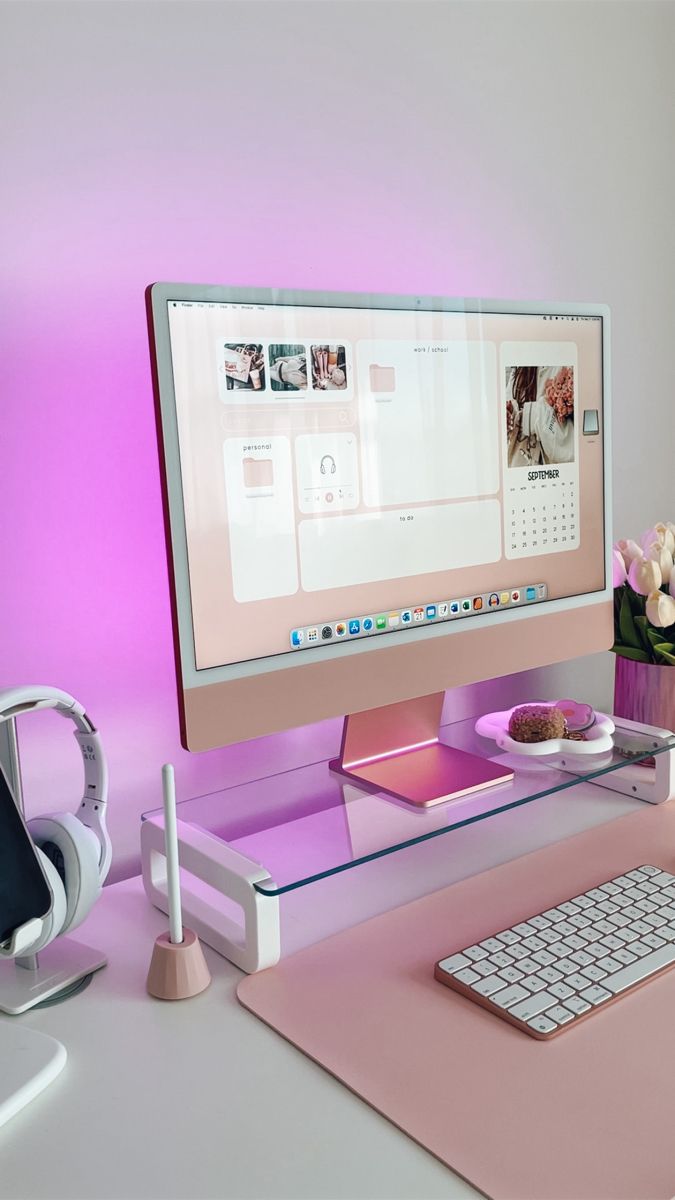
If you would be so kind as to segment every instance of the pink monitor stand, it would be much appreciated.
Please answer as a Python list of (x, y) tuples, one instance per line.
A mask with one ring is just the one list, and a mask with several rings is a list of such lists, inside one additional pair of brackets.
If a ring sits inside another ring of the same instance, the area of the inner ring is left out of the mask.
[(444, 692), (437, 693), (349, 715), (345, 719), (339, 759), (330, 761), (330, 769), (369, 791), (387, 794), (419, 807), (428, 807), (455, 799), (513, 779), (513, 771), (489, 760), (445, 745), (439, 739)]

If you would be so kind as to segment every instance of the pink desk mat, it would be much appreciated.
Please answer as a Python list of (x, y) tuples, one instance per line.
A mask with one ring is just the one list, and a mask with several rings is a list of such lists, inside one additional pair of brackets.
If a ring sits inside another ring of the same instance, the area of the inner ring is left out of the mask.
[(535, 1041), (433, 980), (434, 961), (644, 862), (675, 869), (675, 802), (635, 813), (483, 873), (334, 936), (238, 984), (239, 1001), (429, 1151), (487, 1195), (515, 1200), (668, 1200), (675, 1195), (675, 968), (549, 1043)]

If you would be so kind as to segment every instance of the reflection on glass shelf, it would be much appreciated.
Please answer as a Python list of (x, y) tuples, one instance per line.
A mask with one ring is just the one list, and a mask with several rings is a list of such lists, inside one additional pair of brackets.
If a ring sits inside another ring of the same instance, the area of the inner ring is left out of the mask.
[[(444, 727), (441, 738), (449, 745), (506, 763), (516, 772), (513, 781), (428, 809), (413, 807), (382, 794), (370, 794), (330, 772), (326, 761), (179, 803), (178, 818), (211, 833), (265, 869), (271, 878), (253, 885), (261, 895), (276, 896), (456, 830), (460, 830), (563, 792), (570, 806), (583, 795), (583, 804), (594, 808), (593, 824), (634, 809), (636, 799), (658, 799), (650, 794), (659, 780), (669, 786), (670, 750), (675, 748), (675, 736), (654, 740), (628, 731), (625, 741), (632, 747), (630, 760), (616, 750), (592, 757), (556, 756), (555, 760), (494, 754), (495, 744), (476, 735), (473, 718)], [(602, 785), (592, 788), (581, 786), (591, 781)], [(532, 821), (538, 820), (537, 810), (532, 810)], [(617, 741), (621, 742), (621, 728), (617, 728)]]

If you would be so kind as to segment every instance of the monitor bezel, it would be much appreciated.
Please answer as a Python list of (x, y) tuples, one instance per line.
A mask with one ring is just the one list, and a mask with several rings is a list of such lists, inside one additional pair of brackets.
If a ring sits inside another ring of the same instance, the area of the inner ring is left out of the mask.
[[(286, 670), (301, 670), (312, 664), (391, 650), (393, 644), (450, 637), (467, 630), (467, 625), (495, 626), (591, 606), (612, 599), (611, 543), (611, 450), (610, 309), (605, 303), (546, 302), (317, 291), (156, 283), (149, 286), (146, 292), (156, 408), (174, 622), (174, 639), (180, 685), (186, 690), (263, 676)], [(378, 637), (315, 647), (310, 651), (284, 653), (211, 667), (197, 667), (191, 602), (187, 537), (181, 480), (180, 453), (172, 363), (168, 307), (170, 302), (237, 304), (443, 312), (481, 316), (500, 315), (587, 317), (601, 318), (602, 380), (604, 587), (596, 591), (540, 602), (528, 608), (492, 610), (474, 619), (451, 621)]]

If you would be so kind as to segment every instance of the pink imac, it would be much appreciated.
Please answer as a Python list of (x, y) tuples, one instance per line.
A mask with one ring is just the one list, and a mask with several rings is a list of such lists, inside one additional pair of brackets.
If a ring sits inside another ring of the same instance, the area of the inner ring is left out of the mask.
[(613, 638), (609, 488), (609, 313), (603, 305), (550, 304), (247, 289), (160, 283), (147, 290), (172, 595), (182, 741), (196, 752), (346, 713), (341, 755), (330, 767), (370, 790), (385, 791), (419, 806), (438, 803), (505, 780), (510, 773), (438, 741), (444, 689), (608, 648)]

